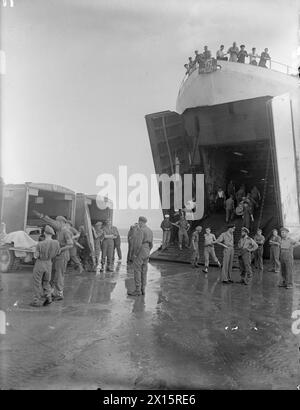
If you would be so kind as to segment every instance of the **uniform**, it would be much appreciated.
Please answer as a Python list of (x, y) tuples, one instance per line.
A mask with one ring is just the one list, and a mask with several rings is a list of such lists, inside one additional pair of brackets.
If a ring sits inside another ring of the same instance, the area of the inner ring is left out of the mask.
[(188, 245), (189, 241), (189, 239), (187, 231), (189, 228), (189, 223), (184, 219), (185, 220), (180, 220), (175, 224), (177, 225), (179, 229), (178, 234), (179, 248), (182, 248), (182, 243), (184, 238), (186, 246)]
[[(101, 261), (102, 269), (104, 269), (105, 262), (107, 264), (108, 271), (113, 269), (113, 263), (114, 243), (114, 238), (106, 238), (104, 237), (102, 243), (102, 254)], [(103, 232), (104, 236), (106, 235), (114, 235), (116, 230), (112, 227), (105, 226), (104, 228), (103, 226)]]
[(160, 226), (163, 231), (162, 248), (162, 249), (166, 249), (168, 246), (170, 242), (171, 236), (172, 224), (168, 219), (164, 219), (161, 224)]
[(193, 251), (191, 263), (194, 265), (192, 266), (197, 266), (197, 265), (199, 258), (199, 239), (200, 232), (196, 230), (193, 233), (191, 238), (191, 242), (193, 246)]
[(262, 280), (263, 268), (263, 246), (265, 241), (265, 237), (261, 234), (257, 234), (254, 236), (254, 240), (258, 246), (257, 250), (254, 253), (254, 258), (255, 266), (258, 270), (259, 277), (260, 281)]
[(205, 267), (208, 268), (209, 266), (209, 260), (210, 256), (212, 257), (213, 261), (220, 265), (219, 261), (215, 253), (215, 250), (213, 242), (216, 241), (216, 238), (214, 234), (210, 233), (205, 233), (204, 236), (204, 253)]
[(249, 203), (245, 202), (243, 205), (243, 223), (244, 227), (245, 227), (249, 230), (250, 230), (252, 218), (252, 212), (251, 207)]
[(114, 263), (115, 255), (115, 250), (117, 253), (119, 261), (120, 260), (122, 259), (121, 244), (121, 240), (119, 232), (117, 228), (113, 226), (112, 228), (115, 236), (117, 237), (114, 240), (114, 246), (113, 257), (113, 261)]
[(135, 241), (133, 252), (136, 257), (134, 257), (133, 265), (134, 273), (134, 277), (136, 292), (144, 294), (147, 280), (148, 263), (150, 252), (153, 246), (153, 234), (150, 228), (146, 226), (140, 227), (139, 236), (139, 240)]
[(270, 240), (270, 241), (278, 243), (278, 245), (270, 245), (270, 258), (271, 266), (272, 266), (271, 270), (275, 270), (275, 273), (279, 273), (280, 271), (280, 248), (281, 240), (280, 236), (275, 236), (273, 235)]
[(286, 238), (281, 238), (280, 249), (281, 276), (281, 279), (280, 286), (292, 287), (293, 285), (293, 267), (294, 263), (293, 252), (294, 247), (297, 243), (297, 242), (288, 237)]
[[(67, 266), (70, 256), (69, 249), (64, 249), (60, 254), (55, 257), (54, 262), (54, 274), (52, 282), (54, 289), (54, 296), (62, 298), (63, 296), (64, 280), (64, 276), (66, 272)], [(72, 236), (67, 226), (62, 227), (59, 221), (51, 218), (47, 216), (43, 216), (42, 219), (48, 223), (55, 229), (56, 233), (56, 238), (58, 241), (61, 248), (66, 246), (73, 245)], [(66, 221), (67, 220), (63, 217), (56, 217)]]
[(252, 278), (251, 257), (251, 251), (255, 251), (259, 248), (258, 247), (257, 243), (251, 238), (248, 236), (244, 236), (246, 237), (241, 237), (241, 238), (238, 243), (239, 253), (239, 262), (241, 274), (241, 282), (245, 284), (251, 283), (250, 282)]
[[(59, 255), (57, 255), (54, 261), (54, 269), (55, 267), (54, 277), (52, 282), (54, 287), (54, 295), (61, 297), (63, 296), (64, 282), (64, 276), (66, 272), (68, 262), (70, 258), (69, 249), (67, 249), (62, 251)], [(57, 239), (59, 243), (61, 248), (73, 244), (71, 233), (67, 227), (64, 227), (57, 232)]]
[(94, 241), (95, 251), (96, 263), (97, 265), (100, 263), (101, 259), (101, 251), (104, 232), (102, 228), (98, 228), (96, 223), (94, 230)]
[(33, 270), (33, 288), (34, 290), (33, 305), (38, 306), (40, 305), (41, 298), (44, 297), (51, 300), (51, 288), (50, 284), (52, 267), (52, 261), (57, 255), (60, 248), (58, 240), (46, 239), (38, 243), (36, 249), (35, 253), (37, 257)]
[(229, 230), (227, 230), (227, 231), (223, 233), (218, 237), (217, 242), (218, 243), (222, 243), (228, 247), (229, 248), (224, 248), (223, 255), (223, 259), (221, 276), (221, 280), (225, 282), (231, 281), (232, 279), (232, 271), (234, 252), (234, 238), (233, 233), (229, 232)]

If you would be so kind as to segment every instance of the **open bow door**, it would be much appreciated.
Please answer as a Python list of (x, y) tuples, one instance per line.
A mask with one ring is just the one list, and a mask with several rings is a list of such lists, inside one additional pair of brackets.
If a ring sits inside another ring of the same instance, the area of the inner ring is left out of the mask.
[(289, 94), (285, 94), (274, 97), (267, 102), (268, 111), (270, 123), (271, 139), (271, 146), (272, 158), (275, 180), (275, 193), (277, 206), (280, 216), (279, 220), (282, 225), (288, 227), (291, 232), (300, 234), (299, 195), (299, 183), (297, 175), (297, 169), (293, 120), (293, 114), (291, 102)]

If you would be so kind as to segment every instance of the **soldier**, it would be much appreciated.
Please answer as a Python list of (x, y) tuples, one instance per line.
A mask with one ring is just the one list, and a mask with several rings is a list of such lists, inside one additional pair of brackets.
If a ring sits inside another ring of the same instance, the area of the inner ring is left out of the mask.
[(101, 258), (101, 251), (102, 243), (104, 235), (103, 227), (103, 223), (102, 221), (98, 221), (95, 225), (94, 230), (93, 228), (94, 240), (95, 252), (96, 264), (97, 266), (100, 264)]
[(163, 232), (162, 246), (162, 250), (168, 249), (167, 248), (170, 242), (171, 236), (172, 224), (170, 221), (168, 213), (167, 215), (166, 213), (165, 217), (160, 226)]
[(258, 270), (259, 279), (260, 283), (262, 281), (263, 269), (263, 246), (265, 241), (265, 237), (262, 234), (262, 229), (258, 227), (256, 235), (254, 236), (254, 240), (258, 246), (257, 250), (254, 252), (254, 256), (255, 266)]
[(114, 241), (117, 237), (115, 229), (113, 229), (111, 222), (112, 221), (107, 221), (104, 223), (103, 230), (103, 235), (102, 248), (101, 267), (100, 272), (104, 272), (104, 267), (106, 262), (107, 264), (107, 271), (109, 272), (113, 272), (113, 259), (114, 245)]
[(67, 221), (65, 217), (61, 216), (57, 216), (55, 220), (51, 218), (36, 211), (33, 211), (35, 215), (36, 215), (52, 226), (55, 230), (57, 239), (60, 245), (60, 253), (55, 257), (54, 262), (54, 276), (52, 281), (54, 289), (53, 290), (53, 299), (58, 301), (63, 300), (64, 280), (64, 276), (66, 272), (68, 262), (70, 258), (69, 249), (73, 247), (73, 242), (72, 237), (69, 230), (67, 226)]
[(188, 231), (190, 227), (190, 225), (186, 220), (184, 216), (181, 216), (179, 221), (174, 224), (173, 225), (179, 228), (178, 233), (179, 249), (182, 250), (182, 248), (183, 238), (185, 241), (185, 247), (187, 247), (189, 242)]
[(277, 229), (273, 229), (272, 234), (272, 236), (269, 242), (270, 246), (270, 257), (271, 267), (268, 272), (272, 272), (279, 273), (280, 271), (280, 247), (281, 239), (278, 233)]
[(293, 289), (293, 250), (295, 246), (300, 246), (300, 241), (296, 241), (288, 237), (289, 230), (283, 227), (281, 230), (280, 254), (281, 270), (281, 278), (280, 282), (278, 286), (280, 287), (284, 287), (287, 289)]
[[(44, 230), (45, 239), (37, 244), (36, 251), (34, 252), (34, 256), (36, 260), (33, 270), (33, 284), (34, 294), (33, 301), (30, 305), (36, 307), (45, 306), (52, 303), (52, 299), (50, 281), (51, 277), (52, 265), (52, 260), (59, 254), (60, 250), (59, 242), (57, 240), (53, 240), (52, 237), (55, 233), (53, 229), (47, 224)], [(41, 300), (44, 296), (45, 300), (42, 304)]]
[(145, 290), (147, 279), (148, 262), (149, 258), (150, 252), (153, 246), (153, 234), (150, 228), (146, 226), (147, 220), (145, 217), (141, 216), (138, 221), (139, 229), (136, 234), (139, 239), (134, 241), (133, 248), (133, 262), (134, 272), (135, 290), (132, 292), (128, 292), (128, 296), (134, 296), (145, 295)]
[(80, 245), (79, 256), (81, 260), (85, 270), (90, 270), (94, 268), (94, 262), (90, 246), (87, 235), (85, 231), (85, 227), (82, 225), (80, 226), (79, 227), (79, 231), (80, 235), (78, 239), (78, 244)]
[(114, 241), (113, 261), (114, 264), (115, 256), (115, 252), (117, 252), (118, 258), (119, 263), (122, 259), (121, 242), (120, 234), (119, 233), (118, 229), (114, 226), (112, 227), (115, 238)]
[(205, 266), (203, 270), (203, 271), (207, 276), (209, 265), (209, 261), (210, 255), (211, 255), (214, 261), (214, 262), (218, 264), (219, 268), (221, 268), (221, 264), (218, 259), (215, 253), (214, 244), (215, 242), (216, 244), (216, 239), (215, 235), (211, 233), (211, 229), (208, 226), (205, 230), (204, 239), (204, 254)]
[(232, 276), (232, 269), (234, 253), (234, 238), (233, 234), (235, 229), (235, 225), (231, 224), (227, 227), (227, 231), (222, 233), (217, 239), (215, 243), (220, 245), (224, 248), (223, 257), (222, 269), (221, 276), (222, 283), (225, 284), (233, 283)]
[(84, 270), (78, 255), (77, 249), (78, 245), (77, 239), (79, 238), (80, 234), (73, 226), (72, 222), (71, 221), (67, 221), (66, 227), (67, 226), (72, 236), (73, 243), (73, 247), (70, 250), (70, 260), (74, 265), (75, 269), (77, 268), (79, 271), (79, 273), (82, 273)]
[(241, 231), (241, 237), (238, 243), (239, 253), (239, 262), (241, 274), (241, 278), (240, 283), (246, 285), (250, 283), (252, 279), (251, 256), (251, 252), (257, 251), (258, 247), (257, 243), (251, 238), (249, 236), (249, 229), (243, 227)]
[(128, 232), (127, 236), (128, 244), (127, 263), (129, 263), (133, 262), (133, 239), (136, 232), (139, 228), (138, 223), (135, 223), (135, 224), (131, 226)]
[(191, 238), (191, 244), (193, 251), (192, 257), (192, 261), (191, 262), (193, 267), (196, 268), (200, 266), (198, 263), (199, 259), (199, 244), (200, 234), (202, 230), (202, 228), (201, 226), (197, 226), (194, 231)]

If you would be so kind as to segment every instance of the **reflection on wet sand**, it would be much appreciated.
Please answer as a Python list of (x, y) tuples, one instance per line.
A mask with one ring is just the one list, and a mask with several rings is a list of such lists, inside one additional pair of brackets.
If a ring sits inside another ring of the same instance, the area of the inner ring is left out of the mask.
[[(236, 284), (223, 286), (219, 281), (219, 269), (212, 269), (206, 279), (201, 269), (193, 270), (190, 266), (168, 263), (149, 264), (148, 283), (145, 296), (129, 297), (126, 292), (134, 288), (132, 267), (123, 263), (115, 265), (115, 272), (102, 278), (91, 272), (82, 274), (70, 271), (66, 276), (65, 300), (40, 309), (31, 308), (31, 271), (22, 271), (3, 275), (4, 290), (0, 296), (1, 309), (7, 313), (7, 324), (6, 335), (0, 335), (0, 384), (2, 388), (160, 388), (207, 388), (212, 389), (271, 388), (275, 389), (282, 388), (295, 389), (300, 382), (298, 356), (299, 337), (291, 332), (291, 315), (293, 310), (299, 309), (299, 296), (300, 264), (296, 270), (295, 286), (292, 291), (276, 287), (278, 279), (274, 273), (265, 272), (262, 285), (255, 280), (250, 288)], [(234, 270), (234, 279), (238, 280), (239, 272)], [(122, 253), (126, 255), (125, 246)]]

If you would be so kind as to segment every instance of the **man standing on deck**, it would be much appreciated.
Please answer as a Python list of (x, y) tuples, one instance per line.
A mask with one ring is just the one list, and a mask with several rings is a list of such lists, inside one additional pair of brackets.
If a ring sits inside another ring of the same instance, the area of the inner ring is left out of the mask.
[(60, 246), (60, 253), (55, 257), (54, 262), (54, 270), (55, 268), (54, 276), (52, 281), (54, 290), (53, 291), (53, 299), (58, 301), (63, 300), (64, 280), (64, 276), (67, 268), (67, 264), (70, 258), (69, 250), (73, 247), (73, 242), (71, 234), (67, 226), (67, 221), (65, 217), (61, 216), (57, 216), (55, 220), (51, 218), (36, 211), (33, 211), (35, 215), (42, 219), (47, 223), (51, 225), (55, 229), (58, 242)]
[(226, 223), (228, 223), (233, 219), (234, 215), (234, 201), (232, 193), (226, 200), (225, 203), (226, 219)]
[(193, 250), (192, 259), (192, 261), (191, 262), (193, 267), (196, 268), (200, 266), (198, 263), (199, 261), (199, 250), (200, 234), (202, 230), (202, 228), (201, 226), (197, 226), (194, 231), (191, 238), (191, 246)]
[(233, 234), (235, 229), (235, 225), (231, 224), (228, 227), (227, 231), (222, 233), (217, 239), (215, 243), (220, 245), (224, 247), (221, 279), (222, 283), (225, 284), (233, 283), (232, 276), (232, 271), (234, 252), (234, 238)]
[(150, 228), (146, 226), (147, 220), (145, 217), (141, 216), (138, 221), (139, 229), (141, 230), (137, 231), (139, 235), (139, 240), (134, 242), (133, 247), (133, 264), (134, 272), (135, 290), (131, 292), (127, 292), (129, 296), (136, 296), (145, 295), (145, 291), (147, 279), (148, 262), (149, 258), (150, 252), (153, 246), (153, 233)]
[(101, 267), (100, 272), (104, 272), (105, 263), (107, 263), (107, 271), (109, 272), (113, 272), (113, 261), (114, 243), (114, 239), (116, 239), (116, 233), (112, 226), (111, 221), (109, 220), (104, 223), (103, 230), (102, 252), (101, 261)]
[(262, 229), (258, 227), (256, 235), (254, 236), (254, 240), (258, 246), (258, 247), (254, 254), (255, 267), (258, 269), (259, 281), (260, 282), (262, 281), (263, 269), (263, 253), (264, 249), (263, 246), (265, 241), (265, 237), (262, 234)]
[(239, 253), (239, 262), (241, 274), (241, 278), (240, 283), (246, 285), (250, 283), (252, 279), (251, 256), (251, 252), (257, 251), (258, 247), (257, 243), (251, 238), (249, 236), (249, 229), (243, 227), (241, 231), (241, 237), (238, 243)]

